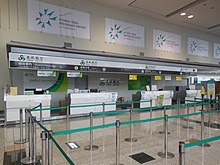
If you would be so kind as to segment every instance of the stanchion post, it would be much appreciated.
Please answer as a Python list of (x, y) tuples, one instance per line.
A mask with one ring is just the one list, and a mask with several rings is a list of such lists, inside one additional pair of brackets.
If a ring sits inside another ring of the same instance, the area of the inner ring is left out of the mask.
[(204, 125), (204, 113), (202, 109), (201, 114), (201, 141), (203, 139), (203, 135)]
[(150, 119), (152, 119), (152, 98), (150, 101)]
[(47, 155), (46, 157), (47, 153), (47, 146), (48, 132), (44, 131), (43, 130), (41, 134), (42, 146), (42, 152), (41, 150), (42, 158), (42, 163), (41, 161), (42, 165), (47, 165), (46, 161), (47, 163), (46, 159), (47, 161)]
[[(212, 105), (212, 95), (210, 95), (209, 104), (208, 112), (209, 111), (211, 111)], [(211, 117), (209, 112), (208, 114), (208, 127), (210, 127), (211, 121), (210, 117)]]
[(196, 97), (194, 97), (194, 114), (196, 111)]
[[(86, 148), (83, 149), (91, 151), (94, 150), (98, 149), (98, 146), (97, 145), (93, 145), (93, 131), (94, 130), (90, 129), (90, 145), (84, 147)], [(93, 127), (93, 112), (90, 112), (89, 117), (90, 115), (90, 127)]]
[[(190, 127), (189, 124), (189, 116), (187, 116), (187, 121), (187, 125), (185, 126), (183, 126), (183, 128), (188, 129), (193, 129), (193, 127)], [(189, 114), (189, 104), (187, 102), (187, 115)]]
[[(203, 140), (204, 136), (204, 112), (205, 111), (201, 110), (201, 140)], [(207, 143), (206, 143), (199, 146), (210, 147), (211, 145)]]
[(103, 126), (105, 123), (105, 102), (102, 103), (103, 113)]
[(29, 111), (26, 107), (25, 112), (25, 138), (28, 143), (29, 140), (29, 134), (28, 123), (29, 115)]
[(48, 133), (48, 165), (52, 165), (53, 163), (53, 144), (51, 138), (52, 134), (52, 130), (51, 129)]
[(23, 139), (23, 109), (21, 108), (19, 112), (21, 113), (19, 113), (20, 115), (20, 139), (15, 141), (14, 143), (17, 144), (22, 144), (27, 142), (26, 139)]
[(164, 152), (158, 152), (158, 156), (160, 156), (162, 158), (171, 159), (169, 158), (173, 158), (176, 156), (172, 153), (168, 152), (168, 115), (165, 115), (164, 117), (165, 125), (165, 129), (164, 144)]
[(120, 121), (118, 120), (117, 119), (115, 123), (116, 129), (116, 165), (123, 165), (121, 164), (120, 163)]
[(40, 122), (42, 125), (42, 103), (40, 103)]
[[(164, 134), (165, 133), (166, 125), (166, 121), (164, 119), (163, 126), (163, 131), (159, 131), (159, 134)], [(166, 114), (166, 106), (164, 104), (164, 111), (163, 109), (164, 115), (165, 118)], [(169, 131), (168, 134), (171, 134)]]
[(66, 114), (68, 124), (69, 122), (69, 118), (71, 106), (71, 95), (69, 92), (66, 99), (66, 103), (67, 107), (66, 105), (67, 109), (67, 113)]
[(185, 142), (181, 141), (179, 143), (179, 165), (185, 165)]
[[(129, 129), (131, 129), (129, 130), (130, 132), (129, 132), (129, 137), (128, 138), (125, 138), (125, 140), (126, 142), (137, 142), (137, 139), (132, 137), (132, 124), (129, 125)], [(133, 106), (131, 107), (131, 109), (130, 109), (130, 122), (132, 121), (132, 118), (133, 118)], [(133, 105), (133, 104), (132, 104)]]
[(35, 123), (36, 117), (34, 117), (32, 118), (33, 130), (33, 136), (32, 134), (33, 138), (32, 136), (33, 140), (33, 157), (35, 161), (36, 155), (36, 148), (37, 150), (36, 143), (36, 121)]
[(177, 102), (178, 112), (178, 116), (180, 113), (180, 98), (177, 98)]
[(36, 122), (35, 124), (36, 117), (31, 118), (31, 117), (30, 115), (28, 120), (29, 126), (28, 125), (29, 129), (29, 157), (27, 157), (21, 160), (21, 164), (35, 164), (39, 162), (40, 161), (39, 157), (36, 157)]

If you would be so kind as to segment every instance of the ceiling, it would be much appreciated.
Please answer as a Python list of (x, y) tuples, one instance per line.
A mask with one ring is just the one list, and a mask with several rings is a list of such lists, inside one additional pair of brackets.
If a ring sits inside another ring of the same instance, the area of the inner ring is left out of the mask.
[[(215, 35), (220, 36), (220, 0), (91, 0), (91, 1), (107, 6), (134, 13), (149, 17), (155, 18), (167, 22), (195, 29)], [(190, 19), (186, 17), (191, 14), (195, 16)], [(184, 16), (180, 16), (183, 11), (187, 14)]]

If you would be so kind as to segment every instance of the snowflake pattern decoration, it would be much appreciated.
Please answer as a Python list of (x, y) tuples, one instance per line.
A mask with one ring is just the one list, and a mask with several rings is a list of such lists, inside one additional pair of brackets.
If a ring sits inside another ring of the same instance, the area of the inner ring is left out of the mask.
[(195, 52), (195, 51), (198, 46), (196, 42), (192, 42), (190, 46), (190, 50), (191, 52)]
[(121, 33), (122, 35), (123, 30), (121, 30), (121, 26), (118, 26), (116, 23), (113, 28), (112, 26), (111, 29), (109, 33), (110, 37), (114, 40), (120, 37), (119, 36)]
[(163, 45), (166, 40), (165, 35), (160, 34), (156, 41), (156, 45), (159, 47), (163, 46)]
[(52, 21), (56, 21), (57, 19), (56, 15), (54, 18), (53, 15), (55, 11), (49, 12), (48, 9), (44, 9), (44, 12), (39, 12), (39, 17), (35, 17), (37, 18), (35, 20), (39, 22), (36, 24), (41, 26), (41, 28), (46, 28), (46, 25), (52, 26), (52, 22), (51, 24)]
[(218, 46), (215, 51), (215, 55), (218, 56), (220, 56), (220, 47)]

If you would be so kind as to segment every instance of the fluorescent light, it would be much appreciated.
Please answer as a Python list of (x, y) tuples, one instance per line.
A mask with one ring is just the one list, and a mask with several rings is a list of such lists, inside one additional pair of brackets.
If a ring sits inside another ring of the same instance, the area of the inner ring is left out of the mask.
[(194, 17), (193, 15), (189, 15), (188, 18), (190, 19)]
[(179, 15), (184, 16), (187, 14), (184, 12)]

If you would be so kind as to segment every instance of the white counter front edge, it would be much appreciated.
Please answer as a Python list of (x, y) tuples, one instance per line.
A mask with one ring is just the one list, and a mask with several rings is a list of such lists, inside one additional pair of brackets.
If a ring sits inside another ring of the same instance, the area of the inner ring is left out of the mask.
[[(50, 108), (51, 100), (51, 95), (19, 95), (13, 96), (7, 95), (6, 98), (6, 120), (7, 122), (18, 121), (20, 120), (20, 115), (19, 113), (21, 108), (32, 108), (38, 106), (41, 102), (43, 108)], [(47, 111), (42, 111), (42, 115), (43, 119), (45, 118), (49, 118), (50, 116), (50, 112), (49, 110)], [(32, 113), (34, 117), (35, 115), (38, 120), (40, 116), (40, 112), (38, 111)], [(25, 114), (23, 110), (23, 119), (26, 119), (24, 118)]]
[[(88, 105), (101, 104), (106, 103), (104, 104), (114, 103), (111, 105), (105, 105), (105, 111), (115, 111), (116, 109), (116, 103), (115, 105), (118, 95), (118, 93), (116, 92), (105, 92), (101, 93), (72, 93), (71, 96), (71, 106), (70, 115), (83, 114), (93, 112), (99, 112), (103, 111), (103, 107), (102, 105), (94, 106), (85, 106)], [(83, 105), (83, 107), (78, 107), (76, 106), (80, 106)], [(77, 107), (74, 107), (75, 106)]]

